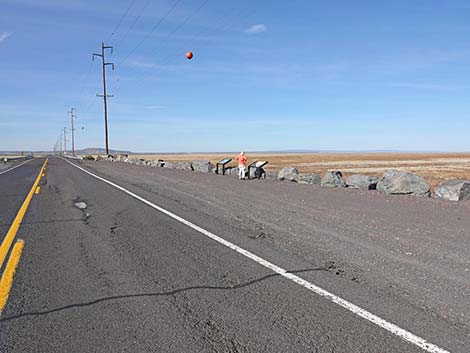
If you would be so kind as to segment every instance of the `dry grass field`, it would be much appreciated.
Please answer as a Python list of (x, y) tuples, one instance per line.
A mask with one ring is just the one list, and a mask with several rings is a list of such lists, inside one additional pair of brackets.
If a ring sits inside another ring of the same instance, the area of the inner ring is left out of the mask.
[[(436, 186), (439, 182), (451, 178), (463, 178), (470, 179), (470, 153), (324, 153), (292, 154), (267, 154), (247, 153), (248, 162), (256, 160), (269, 160), (266, 170), (278, 170), (285, 166), (290, 165), (296, 167), (301, 173), (313, 172), (322, 173), (328, 170), (341, 170), (345, 176), (358, 173), (380, 176), (387, 170), (392, 169), (407, 171), (423, 176), (432, 187)], [(156, 159), (162, 159), (168, 161), (189, 161), (199, 159), (209, 160), (215, 164), (219, 160), (225, 157), (236, 157), (230, 154), (179, 154), (147, 155), (134, 155), (133, 158)]]

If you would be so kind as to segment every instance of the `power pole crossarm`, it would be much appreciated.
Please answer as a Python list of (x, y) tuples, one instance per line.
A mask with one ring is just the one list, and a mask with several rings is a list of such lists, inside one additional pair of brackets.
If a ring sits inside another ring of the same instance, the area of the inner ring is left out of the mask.
[(112, 96), (107, 96), (106, 85), (106, 66), (111, 65), (114, 71), (114, 63), (108, 62), (105, 61), (105, 50), (110, 49), (113, 54), (113, 47), (109, 46), (105, 46), (102, 42), (101, 50), (101, 54), (95, 54), (97, 53), (92, 54), (93, 61), (95, 57), (101, 57), (102, 65), (102, 70), (103, 92), (102, 96), (97, 94), (98, 97), (103, 97), (104, 107), (104, 119), (105, 135), (105, 139), (106, 155), (110, 154), (109, 153), (108, 133), (107, 112), (107, 98)]

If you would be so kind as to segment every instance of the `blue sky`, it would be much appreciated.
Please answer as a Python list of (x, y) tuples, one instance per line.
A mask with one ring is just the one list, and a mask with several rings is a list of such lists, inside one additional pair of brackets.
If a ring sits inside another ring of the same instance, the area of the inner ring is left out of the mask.
[[(77, 107), (77, 126), (85, 128), (76, 132), (77, 147), (104, 147), (102, 100), (94, 96), (101, 91), (100, 61), (91, 62), (91, 53), (99, 51), (101, 42), (114, 46), (114, 53), (107, 58), (116, 64), (116, 71), (108, 71), (109, 111), (110, 147), (145, 152), (311, 149), (316, 150), (409, 150), (470, 151), (470, 2), (454, 0), (337, 1), (293, 0), (226, 0), (176, 0), (76, 1), (54, 0), (2, 0), (0, 17), (0, 150), (51, 150), (63, 126), (70, 126), (66, 111)], [(187, 50), (194, 51), (194, 60), (188, 61), (184, 56)], [(151, 32), (173, 5), (175, 9)], [(113, 35), (114, 30), (131, 4), (130, 10)]]

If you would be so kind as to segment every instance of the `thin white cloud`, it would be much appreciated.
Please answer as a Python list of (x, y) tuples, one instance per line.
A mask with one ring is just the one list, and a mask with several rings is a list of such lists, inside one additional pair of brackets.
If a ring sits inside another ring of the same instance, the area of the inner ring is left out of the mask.
[(251, 26), (245, 31), (248, 33), (256, 34), (261, 33), (267, 31), (268, 27), (264, 24), (255, 24)]
[(5, 40), (13, 34), (10, 32), (1, 32), (0, 35), (0, 42), (4, 41)]

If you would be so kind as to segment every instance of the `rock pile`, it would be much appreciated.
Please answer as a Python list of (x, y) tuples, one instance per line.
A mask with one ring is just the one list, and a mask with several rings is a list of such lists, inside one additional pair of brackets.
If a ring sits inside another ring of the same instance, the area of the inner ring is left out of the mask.
[[(340, 188), (345, 187), (362, 190), (377, 190), (388, 195), (409, 195), (421, 197), (431, 197), (431, 190), (429, 186), (422, 177), (408, 172), (393, 170), (386, 171), (382, 177), (378, 177), (359, 174), (350, 175), (345, 181), (341, 171), (331, 170), (327, 171), (322, 177), (318, 174), (314, 173), (302, 174), (294, 166), (286, 166), (278, 172), (261, 170), (266, 179), (295, 182), (301, 184), (320, 185), (324, 187)], [(162, 160), (147, 160), (135, 158), (131, 158), (127, 155), (118, 155), (114, 156), (110, 155), (106, 157), (87, 155), (83, 157), (84, 160), (122, 162), (142, 166), (176, 169), (190, 171), (195, 171), (203, 173), (211, 173), (215, 172), (215, 167), (209, 160), (195, 160), (191, 162), (166, 162)], [(439, 184), (434, 191), (435, 198), (453, 201), (470, 200), (470, 180), (452, 179)], [(238, 175), (238, 168), (234, 167), (229, 167), (226, 171), (225, 175)], [(249, 175), (253, 178), (257, 175)]]

